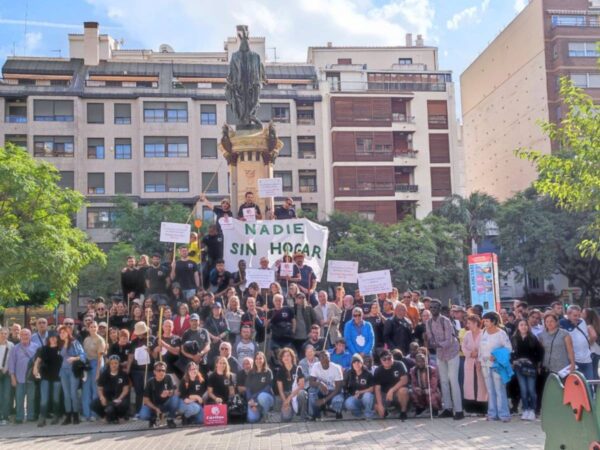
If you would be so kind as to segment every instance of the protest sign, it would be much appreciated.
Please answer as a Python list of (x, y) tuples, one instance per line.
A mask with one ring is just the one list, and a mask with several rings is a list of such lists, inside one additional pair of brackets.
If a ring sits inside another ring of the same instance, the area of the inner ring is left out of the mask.
[(187, 244), (190, 242), (191, 224), (183, 224), (167, 222), (161, 222), (160, 238), (160, 242), (179, 243), (183, 244)]
[(261, 289), (268, 289), (275, 280), (275, 271), (270, 269), (266, 269), (246, 268), (246, 279), (247, 285), (255, 281)]
[(294, 263), (282, 263), (280, 264), (279, 275), (281, 277), (291, 277), (293, 276), (294, 268)]
[(350, 261), (328, 260), (327, 282), (352, 283), (356, 283), (358, 274), (358, 262), (354, 261)]
[(248, 268), (257, 268), (261, 257), (267, 257), (271, 266), (285, 255), (292, 255), (296, 252), (302, 252), (305, 256), (304, 264), (308, 265), (314, 270), (316, 278), (320, 280), (325, 265), (329, 230), (325, 227), (305, 219), (293, 219), (282, 221), (258, 221), (254, 224), (233, 219), (233, 226), (231, 230), (223, 230), (224, 238), (224, 258), (227, 271), (236, 272), (239, 260), (245, 260)]
[(282, 178), (266, 178), (262, 179), (258, 179), (258, 185), (259, 197), (263, 198), (274, 197), (279, 197), (283, 195), (282, 186)]
[(392, 292), (392, 288), (391, 275), (389, 270), (383, 270), (379, 271), (375, 271), (362, 273), (358, 273), (358, 284), (361, 295), (368, 295)]
[(221, 228), (221, 230), (229, 230), (233, 229), (233, 221), (232, 217), (228, 216), (222, 216), (218, 221)]
[(246, 222), (252, 223), (256, 222), (256, 209), (253, 207), (249, 208), (243, 208), (243, 216)]

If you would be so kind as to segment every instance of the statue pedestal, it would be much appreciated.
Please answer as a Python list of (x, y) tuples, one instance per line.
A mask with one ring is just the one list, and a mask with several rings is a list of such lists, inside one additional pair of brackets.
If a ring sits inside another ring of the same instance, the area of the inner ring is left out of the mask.
[(223, 135), (219, 148), (228, 162), (230, 177), (230, 189), (232, 201), (232, 208), (236, 214), (239, 206), (245, 202), (245, 192), (254, 192), (255, 203), (259, 205), (265, 219), (267, 208), (273, 212), (272, 198), (261, 198), (258, 194), (258, 179), (265, 178), (273, 178), (273, 164), (283, 144), (277, 137), (274, 128), (271, 124), (263, 129), (241, 129), (234, 131), (227, 124), (223, 128)]

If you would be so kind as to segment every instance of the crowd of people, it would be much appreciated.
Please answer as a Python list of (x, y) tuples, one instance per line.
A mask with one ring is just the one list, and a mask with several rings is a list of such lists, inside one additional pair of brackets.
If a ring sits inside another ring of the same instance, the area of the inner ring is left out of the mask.
[[(230, 421), (256, 423), (277, 412), (282, 421), (299, 420), (314, 421), (327, 414), (342, 419), (343, 413), (363, 419), (397, 417), (403, 421), (412, 416), (464, 419), (465, 412), (486, 414), (487, 419), (508, 422), (520, 408), (522, 420), (534, 420), (539, 413), (542, 386), (549, 371), (564, 374), (577, 369), (589, 379), (597, 378), (600, 355), (600, 320), (594, 310), (571, 305), (565, 313), (559, 301), (543, 312), (517, 300), (510, 310), (484, 312), (481, 306), (450, 306), (415, 291), (381, 293), (369, 301), (357, 290), (348, 294), (341, 284), (329, 291), (317, 290), (317, 279), (300, 252), (281, 260), (295, 263), (292, 276), (279, 276), (279, 262), (270, 268), (268, 258), (261, 259), (261, 267), (274, 269), (278, 277), (267, 290), (245, 280), (246, 261), (240, 260), (237, 273), (226, 272), (222, 258), (222, 232), (214, 225), (202, 240), (193, 233), (190, 244), (179, 246), (179, 258), (163, 261), (160, 254), (129, 258), (121, 273), (122, 297), (92, 299), (78, 317), (66, 317), (51, 330), (46, 319), (40, 317), (31, 330), (16, 323), (0, 329), (0, 425), (37, 421), (38, 426), (76, 424), (101, 418), (110, 423), (131, 420), (147, 420), (151, 428), (164, 418), (168, 426), (202, 424), (205, 404), (226, 404)], [(222, 203), (215, 211), (228, 211), (228, 204)]]

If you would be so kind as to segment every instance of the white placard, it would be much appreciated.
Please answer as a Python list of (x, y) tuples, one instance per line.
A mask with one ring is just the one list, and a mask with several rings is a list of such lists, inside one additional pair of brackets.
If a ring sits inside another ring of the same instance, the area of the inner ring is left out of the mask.
[(329, 260), (327, 268), (327, 282), (352, 283), (357, 283), (358, 269), (359, 263), (355, 261), (351, 261)]
[(232, 217), (228, 216), (223, 216), (218, 221), (221, 228), (221, 230), (232, 230), (233, 228), (233, 221)]
[(243, 208), (243, 216), (246, 222), (253, 223), (257, 222), (256, 221), (256, 209), (253, 207), (249, 208)]
[(274, 197), (278, 197), (283, 196), (282, 185), (282, 178), (265, 178), (261, 179), (258, 179), (258, 187), (259, 197), (263, 198)]
[(391, 275), (389, 270), (382, 270), (380, 271), (376, 271), (361, 273), (358, 274), (358, 284), (361, 295), (369, 295), (383, 293), (389, 293), (393, 290), (391, 279)]
[(258, 269), (246, 268), (246, 281), (247, 285), (255, 281), (261, 289), (266, 289), (270, 288), (271, 283), (275, 282), (275, 272), (270, 269)]
[(279, 275), (281, 277), (291, 277), (293, 276), (294, 268), (294, 263), (282, 263), (280, 264)]
[(165, 222), (161, 222), (160, 238), (160, 242), (179, 243), (183, 244), (187, 244), (190, 242), (191, 224), (184, 224)]

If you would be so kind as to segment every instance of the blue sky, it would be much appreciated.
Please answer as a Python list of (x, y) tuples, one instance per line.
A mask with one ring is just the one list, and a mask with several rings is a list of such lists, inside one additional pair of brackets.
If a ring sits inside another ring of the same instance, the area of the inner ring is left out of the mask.
[(201, 0), (4, 0), (0, 2), (0, 63), (9, 55), (50, 56), (68, 56), (68, 33), (82, 33), (82, 21), (98, 21), (102, 32), (124, 40), (124, 48), (143, 48), (157, 50), (160, 43), (168, 43), (177, 51), (222, 51), (224, 38), (233, 34), (237, 23), (248, 23), (252, 35), (267, 37), (268, 57), (273, 58), (275, 46), (279, 61), (300, 62), (305, 61), (307, 47), (332, 42), (336, 45), (403, 45), (405, 32), (424, 35), (426, 45), (439, 46), (440, 68), (453, 71), (455, 81), (468, 65), (526, 4), (527, 0), (256, 0), (222, 0), (218, 2)]

